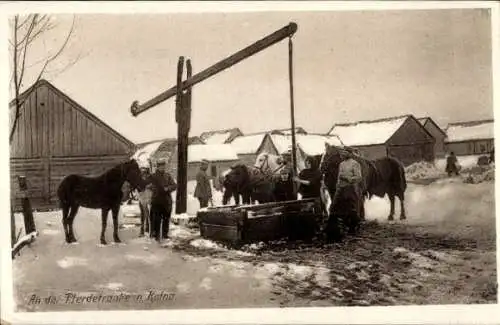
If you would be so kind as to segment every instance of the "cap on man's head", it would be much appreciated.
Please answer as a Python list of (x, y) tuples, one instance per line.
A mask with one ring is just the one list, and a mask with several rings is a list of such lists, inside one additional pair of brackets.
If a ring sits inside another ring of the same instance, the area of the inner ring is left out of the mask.
[(161, 158), (157, 160), (157, 166), (164, 165), (166, 165), (166, 160), (163, 158)]
[(202, 159), (202, 161), (201, 162), (205, 164), (209, 164), (209, 161), (206, 159)]

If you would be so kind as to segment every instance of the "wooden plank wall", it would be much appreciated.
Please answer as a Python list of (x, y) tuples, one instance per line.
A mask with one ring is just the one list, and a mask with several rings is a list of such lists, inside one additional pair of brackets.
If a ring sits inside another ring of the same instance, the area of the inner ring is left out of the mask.
[(11, 169), (10, 175), (11, 193), (11, 202), (14, 203), (17, 210), (19, 207), (19, 190), (17, 176), (22, 175), (26, 176), (28, 183), (28, 192), (34, 209), (38, 209), (40, 206), (57, 208), (57, 197), (56, 192), (60, 183), (65, 176), (72, 174), (77, 174), (89, 176), (97, 176), (103, 173), (107, 170), (128, 159), (128, 156), (123, 155), (121, 156), (111, 156), (64, 158), (53, 158), (49, 161), (46, 159), (11, 159), (10, 163)]
[(108, 129), (82, 111), (71, 101), (57, 92), (47, 85), (41, 85), (31, 92), (21, 110), (21, 115), (18, 122), (18, 126), (11, 147), (11, 157), (16, 158), (60, 157), (77, 156), (115, 155), (123, 154), (129, 150), (128, 145), (116, 136)]

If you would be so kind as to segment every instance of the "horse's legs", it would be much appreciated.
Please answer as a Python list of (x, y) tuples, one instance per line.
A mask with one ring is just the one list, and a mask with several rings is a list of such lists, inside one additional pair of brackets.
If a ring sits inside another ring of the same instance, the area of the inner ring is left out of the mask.
[(400, 220), (404, 220), (406, 219), (406, 215), (404, 201), (404, 193), (400, 193), (398, 196), (398, 198), (400, 202), (401, 213), (400, 216)]
[(140, 237), (144, 236), (144, 233), (145, 221), (147, 218), (145, 208), (142, 202), (139, 202), (139, 205), (141, 217), (140, 233), (139, 235)]
[(118, 235), (118, 217), (120, 206), (121, 205), (118, 205), (112, 208), (113, 227), (113, 238), (115, 243), (120, 243), (121, 241)]
[(70, 242), (75, 242), (77, 241), (74, 235), (73, 228), (73, 223), (76, 215), (79, 209), (79, 206), (77, 205), (73, 205), (71, 208), (69, 215), (67, 219), (68, 231)]
[(395, 202), (395, 198), (394, 194), (390, 193), (392, 194), (388, 194), (390, 201), (390, 213), (388, 217), (389, 222), (390, 221), (394, 220), (394, 214), (395, 206), (394, 208)]
[(102, 208), (102, 226), (100, 240), (101, 244), (106, 245), (107, 243), (105, 237), (105, 232), (107, 225), (107, 219), (110, 208)]
[(70, 243), (69, 228), (68, 221), (68, 217), (70, 210), (70, 209), (69, 205), (65, 204), (63, 204), (62, 207), (62, 215), (63, 213), (62, 220), (63, 227), (65, 234), (65, 239), (67, 243)]

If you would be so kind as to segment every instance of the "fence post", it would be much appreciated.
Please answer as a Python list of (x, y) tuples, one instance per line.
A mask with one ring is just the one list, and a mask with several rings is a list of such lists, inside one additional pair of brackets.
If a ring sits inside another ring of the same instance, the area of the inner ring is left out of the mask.
[(36, 231), (36, 229), (32, 210), (30, 201), (28, 195), (28, 190), (26, 178), (25, 176), (18, 176), (18, 180), (22, 205), (24, 221), (25, 233), (26, 235)]

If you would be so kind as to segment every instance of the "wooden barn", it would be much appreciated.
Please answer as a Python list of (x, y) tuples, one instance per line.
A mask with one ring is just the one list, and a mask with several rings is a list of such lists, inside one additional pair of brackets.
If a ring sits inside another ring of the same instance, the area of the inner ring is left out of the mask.
[(447, 135), (446, 148), (448, 152), (453, 152), (457, 155), (474, 155), (490, 153), (494, 147), (494, 122), (493, 118), (488, 120), (472, 121), (466, 122), (452, 123), (448, 124), (446, 131)]
[(276, 154), (276, 150), (268, 133), (256, 133), (237, 137), (230, 143), (233, 148), (238, 156), (239, 161), (244, 164), (251, 165), (255, 164), (257, 154), (264, 151)]
[(413, 115), (405, 115), (403, 116), (393, 117), (367, 121), (361, 121), (353, 123), (339, 124), (334, 125), (328, 135), (337, 135), (345, 145), (355, 148), (365, 157), (372, 159), (388, 156), (392, 156), (398, 158), (403, 164), (408, 165), (420, 161), (432, 161), (435, 159), (434, 150), (435, 138), (422, 125)]
[[(135, 149), (135, 145), (117, 132), (50, 83), (45, 80), (40, 80), (29, 88), (20, 96), (23, 103), (18, 122), (10, 147), (10, 167), (11, 199), (16, 211), (19, 206), (19, 191), (17, 179), (18, 175), (26, 176), (31, 201), (34, 209), (57, 208), (56, 190), (61, 180), (66, 176), (73, 173), (85, 175), (98, 175), (110, 168), (128, 159)], [(13, 118), (15, 113), (14, 102), (10, 103), (10, 122), (12, 128)]]
[(436, 158), (442, 158), (446, 156), (446, 152), (445, 143), (447, 135), (445, 131), (430, 117), (426, 117), (424, 118), (418, 118), (419, 121), (435, 139), (434, 152)]

